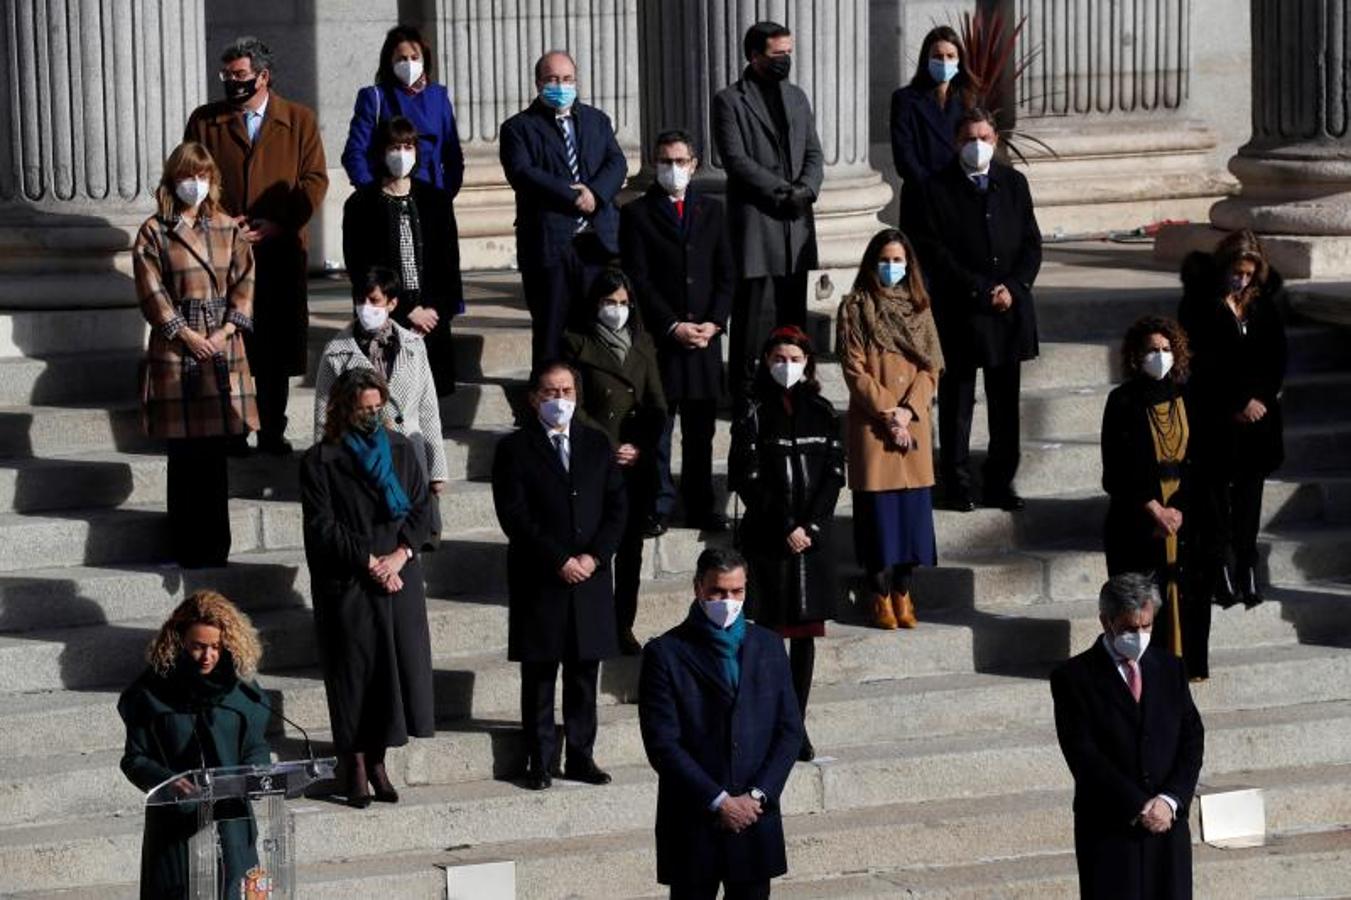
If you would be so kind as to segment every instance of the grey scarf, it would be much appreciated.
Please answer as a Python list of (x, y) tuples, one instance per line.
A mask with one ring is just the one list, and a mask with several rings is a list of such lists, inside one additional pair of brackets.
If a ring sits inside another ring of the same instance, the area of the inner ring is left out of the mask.
[(632, 345), (632, 336), (627, 327), (617, 331), (612, 329), (597, 320), (596, 325), (596, 334), (601, 343), (617, 357), (621, 364), (625, 362)]

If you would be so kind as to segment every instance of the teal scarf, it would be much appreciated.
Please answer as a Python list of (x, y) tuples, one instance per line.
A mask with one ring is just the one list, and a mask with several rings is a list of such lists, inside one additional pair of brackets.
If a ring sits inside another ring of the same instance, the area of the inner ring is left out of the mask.
[(411, 510), (411, 503), (393, 468), (389, 437), (383, 426), (377, 426), (374, 432), (368, 435), (354, 429), (347, 432), (343, 439), (346, 446), (353, 455), (374, 488), (382, 495), (391, 520), (402, 520)]
[(697, 599), (692, 605), (689, 616), (695, 630), (707, 643), (718, 659), (724, 677), (734, 693), (738, 690), (740, 671), (739, 653), (745, 637), (747, 627), (744, 612), (728, 628), (718, 628), (703, 612)]

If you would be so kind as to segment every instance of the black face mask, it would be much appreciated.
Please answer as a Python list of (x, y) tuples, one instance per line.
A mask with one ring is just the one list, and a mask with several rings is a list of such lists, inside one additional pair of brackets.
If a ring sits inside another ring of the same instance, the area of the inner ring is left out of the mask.
[(224, 89), (226, 97), (231, 103), (242, 104), (246, 102), (256, 94), (258, 87), (258, 78), (256, 76), (246, 81), (228, 80), (224, 82)]
[(789, 55), (768, 57), (761, 71), (764, 76), (772, 80), (781, 81), (786, 80), (791, 71), (792, 59)]

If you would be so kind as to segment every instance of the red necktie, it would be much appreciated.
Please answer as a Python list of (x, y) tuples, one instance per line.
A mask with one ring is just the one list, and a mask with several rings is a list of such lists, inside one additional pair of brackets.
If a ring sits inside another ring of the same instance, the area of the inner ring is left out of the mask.
[(682, 199), (676, 199), (674, 202), (675, 210), (678, 221), (683, 221), (683, 214), (685, 201)]
[(1134, 699), (1137, 703), (1140, 701), (1142, 692), (1142, 685), (1138, 663), (1132, 659), (1126, 659), (1125, 663), (1127, 670), (1127, 686)]

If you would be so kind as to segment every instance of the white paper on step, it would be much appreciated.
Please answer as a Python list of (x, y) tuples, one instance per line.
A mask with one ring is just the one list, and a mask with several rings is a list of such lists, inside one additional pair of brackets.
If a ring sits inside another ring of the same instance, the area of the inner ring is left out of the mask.
[(1199, 796), (1201, 832), (1203, 842), (1218, 848), (1227, 849), (1262, 846), (1266, 841), (1264, 796), (1260, 787), (1203, 794)]

